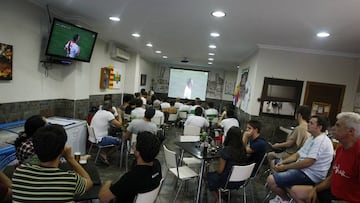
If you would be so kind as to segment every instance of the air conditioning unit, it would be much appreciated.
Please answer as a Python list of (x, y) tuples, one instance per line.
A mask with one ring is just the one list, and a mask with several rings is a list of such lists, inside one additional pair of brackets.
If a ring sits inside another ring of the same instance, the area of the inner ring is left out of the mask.
[(112, 49), (110, 55), (111, 53), (111, 57), (114, 61), (115, 60), (123, 62), (126, 62), (130, 60), (130, 55), (129, 53), (125, 51), (120, 48), (116, 47), (112, 47), (114, 48)]

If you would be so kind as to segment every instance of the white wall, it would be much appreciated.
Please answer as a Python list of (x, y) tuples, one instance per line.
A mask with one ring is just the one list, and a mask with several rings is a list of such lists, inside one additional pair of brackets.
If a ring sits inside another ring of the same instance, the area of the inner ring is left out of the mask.
[(140, 83), (140, 79), (138, 82), (139, 86), (138, 92), (142, 89), (140, 88), (145, 88), (147, 91), (151, 89), (151, 80), (154, 79), (155, 75), (155, 64), (152, 63), (147, 61), (140, 57), (139, 62), (139, 73), (138, 77), (140, 77), (141, 74), (145, 74), (146, 76), (146, 84), (145, 86), (141, 86)]
[(256, 100), (261, 97), (261, 94), (263, 85), (264, 77), (270, 77), (294, 80), (300, 80), (304, 81), (303, 93), (302, 94), (301, 103), (303, 102), (305, 90), (306, 81), (314, 81), (323, 83), (327, 83), (345, 85), (346, 87), (342, 109), (342, 111), (352, 111), (354, 102), (355, 95), (360, 73), (360, 69), (358, 59), (336, 56), (330, 56), (289, 51), (262, 49), (260, 49), (255, 57), (256, 59), (256, 65), (250, 69), (250, 76), (252, 87), (252, 91), (250, 101), (251, 105), (249, 114), (254, 115), (259, 115), (260, 102)]

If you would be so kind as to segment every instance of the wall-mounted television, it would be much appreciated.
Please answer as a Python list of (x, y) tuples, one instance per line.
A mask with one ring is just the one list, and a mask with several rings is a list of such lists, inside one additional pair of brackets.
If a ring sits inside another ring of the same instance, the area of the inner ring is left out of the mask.
[(77, 60), (85, 62), (90, 62), (97, 36), (97, 33), (93, 31), (80, 27), (71, 23), (60, 20), (61, 19), (54, 18), (53, 21), (49, 38), (46, 50), (45, 55), (50, 56), (59, 57), (73, 60)]

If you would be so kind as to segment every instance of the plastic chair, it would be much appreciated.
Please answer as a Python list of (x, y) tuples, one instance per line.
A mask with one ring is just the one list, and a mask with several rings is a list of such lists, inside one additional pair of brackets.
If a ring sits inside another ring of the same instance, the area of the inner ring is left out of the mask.
[(116, 146), (112, 144), (110, 145), (101, 146), (97, 144), (98, 142), (96, 138), (95, 133), (93, 127), (92, 127), (88, 125), (87, 126), (87, 127), (89, 135), (88, 139), (91, 144), (90, 145), (88, 152), (89, 155), (91, 151), (91, 150), (95, 144), (95, 147), (96, 145), (98, 149), (95, 160), (95, 165), (97, 162), (98, 158), (100, 154), (100, 151), (105, 148), (108, 148)]
[(168, 121), (169, 124), (171, 124), (175, 125), (177, 121), (178, 117), (178, 113), (174, 114), (169, 114)]
[(136, 143), (137, 134), (135, 134), (133, 133), (130, 140), (127, 140), (127, 152), (125, 162), (125, 171), (128, 171), (128, 163), (129, 157), (134, 155), (134, 151)]
[(243, 189), (243, 193), (244, 203), (246, 203), (246, 186), (249, 181), (251, 175), (255, 165), (255, 163), (253, 163), (248, 165), (243, 166), (239, 166), (237, 165), (233, 166), (231, 171), (228, 177), (228, 179), (224, 187), (222, 187), (218, 189), (219, 199), (219, 203), (221, 203), (222, 199), (221, 196), (221, 192), (228, 192), (228, 202), (232, 202), (230, 201), (231, 193), (231, 189), (227, 187), (230, 182), (243, 182), (243, 184), (239, 186), (240, 187), (235, 189), (239, 189), (241, 188)]
[(178, 161), (177, 156), (175, 152), (170, 150), (164, 145), (163, 146), (164, 151), (166, 166), (168, 167), (168, 171), (169, 171), (177, 177), (177, 180), (180, 180), (180, 184), (173, 202), (175, 202), (181, 189), (183, 182), (198, 177), (198, 174), (190, 168), (187, 166), (178, 166)]
[(253, 203), (254, 201), (254, 181), (255, 179), (258, 175), (260, 171), (263, 164), (267, 157), (267, 153), (265, 153), (260, 163), (259, 164), (257, 169), (253, 176), (250, 177), (249, 183), (251, 191), (252, 201)]
[(138, 193), (135, 198), (133, 202), (136, 203), (154, 203), (159, 193), (161, 187), (164, 180), (164, 178), (162, 178), (160, 182), (158, 188), (157, 186), (154, 190), (144, 193)]
[(196, 126), (187, 125), (185, 126), (184, 127), (183, 135), (186, 136), (188, 135), (193, 136), (199, 136), (200, 134), (201, 128)]

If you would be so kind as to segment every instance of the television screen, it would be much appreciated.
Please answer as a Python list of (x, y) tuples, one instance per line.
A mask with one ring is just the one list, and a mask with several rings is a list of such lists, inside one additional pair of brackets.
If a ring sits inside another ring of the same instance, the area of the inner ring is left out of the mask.
[(201, 100), (205, 100), (206, 96), (207, 83), (208, 79), (208, 72), (204, 71), (187, 70), (183, 69), (177, 69), (171, 68), (170, 71), (169, 88), (168, 93), (168, 97), (172, 97), (176, 98), (177, 97), (187, 99), (194, 99), (198, 96)]
[(53, 56), (65, 58), (87, 62), (90, 62), (91, 57), (96, 40), (97, 36), (97, 33), (80, 27), (70, 23), (54, 18), (45, 54), (49, 56)]

